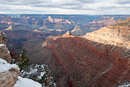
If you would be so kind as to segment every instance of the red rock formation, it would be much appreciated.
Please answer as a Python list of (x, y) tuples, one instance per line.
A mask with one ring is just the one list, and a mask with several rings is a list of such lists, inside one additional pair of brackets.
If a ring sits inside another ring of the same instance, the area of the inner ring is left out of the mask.
[[(129, 47), (130, 45), (128, 37), (129, 37), (129, 34), (125, 33), (130, 31), (121, 30), (120, 32), (118, 29), (114, 29), (114, 30), (107, 28), (103, 28), (103, 29), (90, 33), (82, 37), (75, 37), (71, 35), (66, 34), (62, 36), (52, 37), (48, 38), (46, 42), (47, 43), (47, 47), (51, 49), (54, 57), (51, 59), (49, 60), (53, 60), (63, 68), (63, 72), (67, 72), (65, 76), (61, 76), (57, 78), (55, 74), (54, 77), (55, 79), (68, 77), (68, 76), (72, 78), (72, 80), (74, 87), (79, 87), (81, 86), (86, 87), (87, 85), (91, 87), (116, 87), (122, 82), (126, 81), (130, 81), (130, 62), (129, 58), (130, 56)], [(60, 81), (56, 83), (59, 85), (57, 86), (61, 87), (60, 84), (58, 84), (62, 82)], [(62, 83), (64, 84), (67, 84), (67, 79), (66, 82)], [(57, 72), (61, 73), (61, 71), (57, 70)], [(62, 86), (62, 87), (66, 87), (67, 85)], [(53, 65), (53, 67), (56, 67), (56, 65)]]
[[(43, 44), (38, 44), (37, 47), (33, 48), (34, 46), (29, 47), (27, 50), (29, 52), (32, 63), (33, 62), (43, 63), (48, 64), (51, 69), (53, 73), (52, 74), (57, 85), (57, 87), (69, 87), (70, 85), (74, 87), (116, 87), (122, 83), (126, 81), (130, 82), (130, 44), (129, 33), (130, 33), (127, 29), (123, 30), (115, 29), (111, 29), (107, 27), (106, 27), (94, 32), (86, 34), (87, 35), (79, 37), (77, 36), (72, 36), (69, 31), (65, 34), (61, 36), (49, 36)], [(38, 49), (34, 51), (33, 52), (31, 48), (36, 49)], [(67, 78), (69, 77), (70, 79)]]
[[(123, 78), (129, 73), (126, 69), (127, 67), (129, 70), (128, 65), (126, 65), (126, 68), (122, 69), (122, 71), (120, 74), (120, 67), (124, 67), (121, 65), (117, 65), (120, 63), (126, 60), (121, 56), (123, 55), (124, 48), (120, 48), (110, 45), (105, 45), (98, 43), (90, 41), (77, 37), (69, 37), (67, 38), (61, 37), (49, 43), (48, 42), (48, 47), (52, 49), (53, 52), (55, 57), (54, 61), (58, 61), (56, 62), (61, 65), (66, 72), (66, 76), (68, 76), (69, 75), (72, 79), (73, 77), (74, 87), (78, 87), (82, 85), (84, 87), (87, 85), (87, 84), (92, 86), (92, 87), (106, 87), (108, 84), (108, 87), (114, 87), (118, 85), (119, 85), (120, 82), (124, 80)], [(129, 64), (128, 61), (129, 63), (128, 59), (126, 59), (127, 64)], [(116, 79), (113, 79), (113, 76), (114, 74)], [(124, 75), (123, 77), (123, 72), (127, 72)], [(91, 85), (94, 84), (96, 85), (94, 86)], [(118, 61), (118, 60), (122, 60), (123, 61)], [(109, 73), (110, 73), (110, 75), (106, 74)], [(113, 80), (115, 81), (113, 84)], [(113, 72), (110, 71), (114, 70), (113, 71)], [(121, 78), (123, 79), (119, 79), (120, 78)], [(77, 83), (80, 82), (79, 84)], [(124, 63), (125, 65), (125, 62)], [(104, 76), (105, 75), (107, 76)], [(105, 83), (102, 83), (103, 82)]]

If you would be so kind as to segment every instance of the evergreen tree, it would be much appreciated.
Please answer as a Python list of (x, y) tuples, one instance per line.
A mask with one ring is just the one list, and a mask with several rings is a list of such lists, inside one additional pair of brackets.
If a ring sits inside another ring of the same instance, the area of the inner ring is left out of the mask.
[(29, 64), (29, 58), (25, 55), (26, 54), (22, 51), (19, 57), (19, 62), (18, 60), (17, 64), (19, 67), (21, 72), (23, 69), (27, 69)]
[(47, 65), (41, 64), (43, 65), (37, 64), (33, 64), (29, 63), (29, 58), (25, 55), (26, 54), (22, 51), (19, 57), (19, 61), (17, 63), (18, 67), (19, 65), (20, 71), (23, 75), (23, 77), (30, 78), (28, 79), (33, 79), (33, 80), (38, 82), (42, 84), (43, 86), (48, 87), (55, 87), (56, 85), (53, 80), (53, 79), (50, 75), (50, 71)]

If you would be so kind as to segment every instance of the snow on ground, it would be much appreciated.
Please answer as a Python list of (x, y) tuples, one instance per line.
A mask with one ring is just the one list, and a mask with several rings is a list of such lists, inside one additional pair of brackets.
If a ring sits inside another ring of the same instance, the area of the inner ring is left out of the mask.
[[(42, 79), (42, 78), (44, 75), (46, 73), (44, 67), (46, 66), (44, 64), (40, 65), (36, 64), (36, 65), (33, 64), (29, 66), (29, 69), (24, 71), (25, 70), (22, 71), (23, 77), (30, 78), (32, 79), (31, 76), (34, 77), (35, 75), (35, 79), (38, 80)], [(34, 78), (33, 77), (33, 79), (34, 79)]]
[(0, 58), (0, 72), (5, 72), (11, 69), (12, 68), (19, 69), (17, 65), (16, 64), (12, 64), (6, 63), (8, 62)]
[(19, 77), (21, 76), (18, 76), (18, 80), (17, 80), (15, 85), (13, 86), (16, 87), (42, 87), (42, 85), (41, 84), (30, 79)]
[(130, 83), (126, 84), (118, 86), (119, 87), (130, 87)]

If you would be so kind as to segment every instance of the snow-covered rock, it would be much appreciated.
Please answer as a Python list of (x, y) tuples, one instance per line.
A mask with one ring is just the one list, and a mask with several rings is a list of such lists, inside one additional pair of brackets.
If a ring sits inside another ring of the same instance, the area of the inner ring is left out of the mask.
[(17, 80), (15, 85), (13, 86), (16, 87), (42, 87), (42, 85), (41, 84), (30, 79), (19, 77), (21, 76), (18, 76), (18, 80)]
[(18, 66), (15, 64), (10, 64), (6, 62), (6, 61), (1, 58), (0, 59), (0, 74), (2, 72), (6, 72), (13, 68), (16, 69), (20, 70), (19, 69)]
[(18, 78), (16, 77), (21, 75), (18, 69), (19, 69), (17, 65), (13, 64), (6, 63), (8, 62), (0, 58), (0, 87), (13, 87), (13, 86), (15, 83), (17, 79)]
[(12, 86), (16, 83), (17, 79), (17, 76), (21, 75), (20, 74), (20, 72), (19, 71), (15, 69), (12, 69), (6, 72), (1, 72), (0, 75), (0, 87), (14, 87)]
[(32, 64), (32, 66), (31, 64), (27, 70), (23, 70), (22, 73), (23, 77), (26, 77), (27, 78), (39, 80), (42, 79), (42, 78), (46, 72), (45, 71), (45, 65), (44, 64), (40, 65), (36, 64)]
[(5, 46), (5, 44), (0, 44), (0, 47)]
[(22, 73), (23, 77), (27, 78), (32, 79), (40, 83), (44, 86), (47, 84), (47, 85), (51, 87), (55, 87), (56, 85), (53, 80), (53, 78), (50, 74), (50, 71), (47, 65), (43, 64), (32, 64), (28, 66), (28, 69), (26, 69), (22, 70)]
[(123, 84), (117, 87), (130, 87), (130, 82), (127, 82)]
[(20, 74), (18, 66), (16, 64), (12, 64), (6, 63), (8, 62), (0, 58), (0, 87), (42, 87), (42, 85), (41, 84), (30, 79), (20, 77), (21, 74)]

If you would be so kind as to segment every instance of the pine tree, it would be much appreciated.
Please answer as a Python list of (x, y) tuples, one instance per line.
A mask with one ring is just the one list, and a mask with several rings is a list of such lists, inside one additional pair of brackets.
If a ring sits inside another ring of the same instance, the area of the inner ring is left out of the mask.
[(22, 51), (19, 57), (19, 62), (18, 60), (17, 64), (19, 67), (21, 72), (23, 69), (27, 69), (29, 64), (29, 58), (25, 55), (26, 54)]

